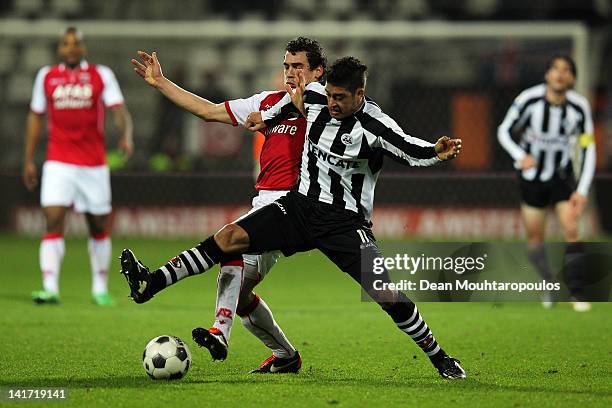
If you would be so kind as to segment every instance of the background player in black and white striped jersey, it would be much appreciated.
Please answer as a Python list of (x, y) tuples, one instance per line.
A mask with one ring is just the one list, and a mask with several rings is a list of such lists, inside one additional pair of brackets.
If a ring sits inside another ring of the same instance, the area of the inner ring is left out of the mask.
[[(564, 232), (564, 237), (568, 244), (566, 262), (575, 258), (583, 251), (579, 242), (578, 220), (587, 202), (588, 191), (594, 175), (596, 157), (591, 112), (588, 99), (572, 90), (576, 79), (576, 66), (570, 56), (556, 55), (549, 61), (544, 83), (525, 90), (516, 98), (498, 129), (498, 138), (501, 144), (514, 160), (519, 174), (522, 200), (521, 211), (527, 233), (529, 258), (544, 279), (548, 281), (554, 279), (546, 258), (546, 252), (543, 243), (545, 236), (545, 224), (548, 207), (553, 206)], [(574, 278), (583, 272), (581, 262), (567, 262)], [(575, 310), (588, 310), (590, 306), (587, 302), (578, 302), (574, 304)], [(581, 168), (577, 183), (574, 177), (574, 168), (579, 164)], [(573, 283), (574, 296), (579, 297), (579, 281)], [(574, 162), (576, 148), (580, 151), (579, 163)], [(520, 134), (520, 140), (518, 144), (512, 139), (512, 134)], [(552, 304), (550, 298), (545, 298), (543, 304), (548, 307)]]
[[(296, 92), (290, 92), (302, 112), (307, 112), (307, 140), (302, 158), (300, 191), (293, 191), (269, 205), (225, 227), (195, 247), (204, 262), (195, 263), (189, 267), (200, 273), (234, 253), (257, 253), (279, 249), (287, 256), (297, 252), (318, 249), (362, 286), (394, 321), (400, 330), (408, 334), (427, 355), (440, 374), (446, 378), (465, 378), (465, 373), (457, 360), (447, 355), (437, 342), (414, 303), (399, 291), (390, 289), (375, 291), (372, 282), (377, 279), (388, 279), (386, 272), (381, 275), (374, 275), (373, 261), (381, 255), (371, 230), (370, 216), (372, 208), (373, 192), (384, 155), (409, 165), (430, 165), (456, 157), (461, 149), (461, 140), (441, 137), (435, 145), (408, 135), (372, 101), (365, 98), (365, 76), (367, 67), (354, 58), (346, 57), (336, 61), (327, 71), (327, 86), (309, 84), (304, 95), (304, 107), (299, 103), (304, 87), (303, 80)], [(128, 279), (133, 292), (155, 280), (151, 276), (164, 274), (159, 268), (150, 275), (141, 264), (122, 257), (123, 273), (133, 278)], [(279, 118), (295, 110), (289, 95), (271, 109), (279, 113)], [(266, 127), (259, 119), (253, 127)], [(260, 112), (250, 118), (261, 117)]]

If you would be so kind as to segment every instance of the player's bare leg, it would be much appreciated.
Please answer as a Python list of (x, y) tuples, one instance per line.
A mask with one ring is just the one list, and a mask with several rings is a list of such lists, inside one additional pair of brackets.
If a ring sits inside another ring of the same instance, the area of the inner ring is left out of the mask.
[(566, 242), (571, 243), (579, 241), (579, 216), (570, 205), (569, 201), (561, 201), (556, 204), (555, 209), (556, 214), (561, 225), (563, 230), (564, 238)]
[[(544, 244), (547, 213), (547, 208), (532, 207), (524, 203), (521, 206), (521, 214), (525, 228), (527, 237), (527, 252), (528, 258), (535, 268), (541, 278), (549, 282), (553, 281), (554, 277), (550, 269), (547, 257), (546, 249)], [(551, 308), (554, 304), (553, 296), (549, 291), (541, 294), (542, 304), (545, 308)]]
[(521, 214), (526, 231), (527, 239), (529, 245), (537, 245), (542, 244), (545, 238), (545, 230), (547, 214), (547, 209), (530, 206), (523, 203), (521, 206)]
[(575, 299), (573, 303), (574, 310), (580, 312), (590, 311), (591, 307), (590, 302), (585, 301), (581, 292), (581, 288), (584, 284), (584, 276), (587, 272), (583, 257), (584, 249), (582, 244), (579, 240), (579, 220), (580, 214), (572, 206), (569, 201), (562, 201), (556, 204), (555, 209), (558, 218), (563, 230), (564, 238), (567, 243), (566, 252), (564, 258), (564, 266), (569, 288), (572, 295)]
[(227, 224), (214, 235), (214, 239), (219, 248), (222, 251), (227, 254), (235, 254), (242, 253), (249, 249), (249, 237), (247, 233), (243, 228), (236, 224)]
[(95, 304), (102, 306), (108, 306), (114, 303), (108, 292), (108, 272), (110, 265), (112, 246), (110, 236), (108, 232), (109, 214), (97, 215), (86, 213), (85, 216), (89, 231), (88, 250), (92, 274), (92, 299)]
[(59, 302), (59, 277), (61, 265), (65, 251), (65, 245), (63, 236), (65, 219), (68, 208), (61, 206), (50, 206), (42, 208), (46, 223), (46, 232), (41, 242), (39, 253), (40, 266), (43, 282), (43, 290), (32, 292), (32, 298), (36, 303), (43, 304), (53, 304)]

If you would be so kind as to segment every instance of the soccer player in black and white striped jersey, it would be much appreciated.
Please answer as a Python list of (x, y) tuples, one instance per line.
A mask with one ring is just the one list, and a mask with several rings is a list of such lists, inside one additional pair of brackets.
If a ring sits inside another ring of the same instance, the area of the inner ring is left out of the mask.
[[(572, 282), (567, 282), (575, 297), (580, 300), (580, 274), (584, 273), (583, 264), (576, 261), (582, 251), (582, 246), (579, 242), (579, 218), (587, 202), (588, 193), (594, 174), (596, 157), (591, 112), (588, 99), (572, 90), (577, 75), (575, 63), (570, 56), (556, 54), (549, 62), (545, 77), (545, 83), (526, 89), (515, 100), (498, 129), (498, 138), (501, 144), (514, 160), (519, 174), (522, 200), (521, 211), (528, 239), (528, 257), (543, 278), (548, 281), (554, 279), (547, 261), (545, 247), (543, 243), (545, 236), (545, 223), (548, 207), (553, 205), (564, 232), (564, 237), (568, 245), (566, 255), (566, 265)], [(575, 182), (573, 170), (573, 158), (577, 147), (581, 151), (581, 168), (579, 180)], [(574, 305), (575, 310), (584, 311), (590, 308), (590, 303), (577, 301)], [(549, 308), (552, 304), (552, 298), (547, 294), (543, 299), (543, 305)], [(512, 138), (512, 133), (519, 133), (521, 137), (518, 145)]]
[[(195, 247), (193, 252), (200, 261), (191, 263), (188, 267), (199, 274), (234, 253), (259, 253), (271, 250), (281, 250), (286, 257), (297, 252), (318, 249), (362, 286), (394, 321), (399, 329), (407, 333), (427, 355), (443, 378), (465, 378), (465, 372), (457, 360), (447, 355), (439, 345), (415, 304), (398, 290), (374, 290), (373, 281), (377, 279), (388, 279), (386, 272), (375, 276), (373, 261), (381, 255), (371, 229), (370, 215), (372, 211), (374, 187), (382, 166), (383, 157), (387, 156), (407, 165), (426, 166), (457, 157), (461, 149), (461, 140), (441, 137), (435, 145), (408, 135), (372, 101), (365, 97), (366, 66), (353, 57), (346, 57), (338, 60), (328, 69), (326, 86), (300, 83), (295, 91), (288, 88), (288, 95), (270, 109), (280, 119), (286, 114), (293, 114), (297, 105), (308, 121), (305, 146), (302, 159), (299, 191), (293, 191), (269, 205), (225, 227)], [(154, 281), (165, 285), (162, 273), (159, 269), (150, 274), (126, 249), (127, 257), (122, 256), (123, 273), (128, 274), (132, 291), (147, 290)], [(260, 130), (267, 126), (261, 119), (270, 119), (266, 124), (271, 127), (275, 121), (265, 112), (250, 114), (251, 130)], [(164, 287), (156, 287), (152, 290), (159, 291)]]

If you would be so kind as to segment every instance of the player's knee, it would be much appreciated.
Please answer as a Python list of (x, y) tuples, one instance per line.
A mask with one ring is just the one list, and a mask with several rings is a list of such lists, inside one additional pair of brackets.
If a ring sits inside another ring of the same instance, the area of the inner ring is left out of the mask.
[(91, 234), (102, 234), (106, 232), (107, 222), (107, 217), (103, 216), (95, 216), (88, 219), (88, 226)]
[(59, 234), (63, 234), (64, 229), (63, 224), (64, 223), (58, 222), (56, 223), (47, 223), (46, 229), (46, 233)]
[(375, 301), (385, 310), (393, 306), (398, 298), (397, 291), (395, 290), (373, 290), (368, 292), (374, 301)]
[(543, 229), (539, 228), (527, 228), (526, 232), (528, 244), (532, 245), (536, 245), (541, 244), (544, 240), (544, 233)]
[(574, 225), (570, 225), (564, 226), (564, 237), (566, 242), (575, 242), (579, 240), (579, 233), (577, 224), (572, 224)]
[(214, 236), (216, 242), (222, 251), (226, 252), (230, 252), (237, 249), (244, 249), (248, 248), (249, 240), (248, 235), (243, 228), (235, 224), (227, 224), (220, 230)]
[(236, 311), (236, 313), (240, 316), (244, 315), (244, 311), (247, 305), (250, 303), (251, 299), (251, 293), (243, 294), (241, 293), (238, 300)]
[(64, 229), (64, 221), (63, 217), (54, 215), (50, 215), (52, 216), (46, 216), (46, 231), (47, 233), (51, 233), (62, 234)]
[(537, 236), (528, 236), (527, 241), (530, 246), (536, 246), (542, 244), (544, 240), (544, 237), (540, 235), (535, 235)]
[(253, 279), (245, 275), (243, 278), (242, 285), (240, 291), (238, 300), (237, 313), (239, 315), (244, 315), (244, 313), (255, 300), (256, 296), (253, 291), (256, 286), (259, 282), (259, 279)]
[(563, 229), (564, 237), (567, 242), (574, 242), (578, 240), (579, 233), (578, 222), (577, 218), (569, 214), (559, 218)]

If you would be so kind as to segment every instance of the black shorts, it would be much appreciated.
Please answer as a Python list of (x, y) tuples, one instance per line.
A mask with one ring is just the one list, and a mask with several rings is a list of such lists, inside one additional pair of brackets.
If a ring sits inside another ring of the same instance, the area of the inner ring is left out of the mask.
[(520, 180), (521, 198), (524, 203), (532, 207), (545, 208), (562, 201), (567, 201), (575, 189), (575, 183), (572, 176), (563, 178), (555, 177), (548, 182), (534, 181), (527, 181), (521, 178)]
[(250, 242), (249, 253), (258, 253), (279, 249), (286, 257), (298, 252), (318, 249), (342, 270), (359, 282), (361, 281), (361, 264), (364, 248), (372, 257), (379, 253), (371, 227), (371, 223), (367, 221), (359, 214), (317, 201), (294, 191), (236, 222), (240, 226), (248, 233)]

